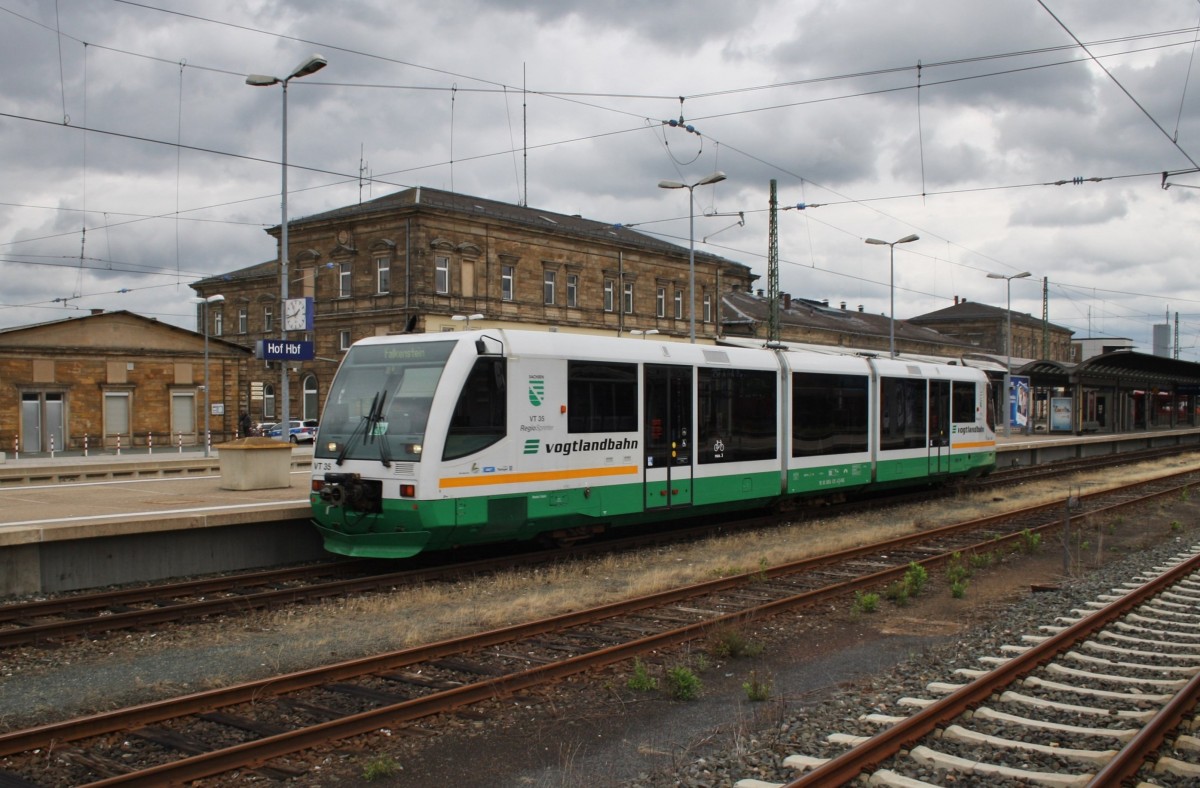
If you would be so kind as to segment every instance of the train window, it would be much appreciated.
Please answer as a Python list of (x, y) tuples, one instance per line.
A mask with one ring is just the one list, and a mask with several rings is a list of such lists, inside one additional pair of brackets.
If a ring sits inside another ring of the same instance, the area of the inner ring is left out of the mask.
[(771, 459), (777, 457), (777, 373), (770, 371), (728, 369), (723, 368), (700, 368), (698, 372), (698, 441), (695, 453), (700, 464)]
[(421, 459), (419, 449), (423, 445), (427, 418), (445, 362), (456, 345), (454, 340), (405, 344), (357, 345), (349, 351), (331, 386), (321, 418), (320, 438), (316, 443), (315, 456), (321, 458), (416, 461)]
[(819, 456), (867, 451), (869, 412), (868, 378), (863, 375), (850, 375), (819, 373), (792, 373), (792, 457)]
[(459, 458), (479, 451), (497, 442), (505, 436), (507, 429), (506, 406), (506, 363), (504, 358), (480, 357), (476, 362), (463, 387), (450, 420), (443, 456), (444, 461)]
[(926, 448), (926, 381), (922, 379), (892, 378), (883, 377), (881, 382), (880, 433), (880, 449), (887, 450)]
[(573, 433), (618, 432), (633, 432), (638, 430), (638, 404), (640, 400), (637, 378), (637, 365), (625, 363), (581, 361), (568, 361), (568, 432)]
[(951, 421), (957, 423), (974, 423), (976, 419), (976, 387), (974, 383), (959, 381), (954, 381), (952, 385), (952, 406)]

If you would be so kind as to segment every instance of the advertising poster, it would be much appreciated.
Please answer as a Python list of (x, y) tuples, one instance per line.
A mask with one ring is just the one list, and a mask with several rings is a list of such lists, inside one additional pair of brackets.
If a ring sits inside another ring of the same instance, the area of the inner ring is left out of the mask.
[(1028, 429), (1032, 407), (1032, 391), (1029, 376), (1010, 376), (1009, 404), (1010, 410), (1010, 425), (1013, 430), (1024, 432)]
[(1051, 420), (1050, 429), (1053, 431), (1071, 431), (1073, 423), (1073, 403), (1071, 397), (1055, 397), (1051, 399)]

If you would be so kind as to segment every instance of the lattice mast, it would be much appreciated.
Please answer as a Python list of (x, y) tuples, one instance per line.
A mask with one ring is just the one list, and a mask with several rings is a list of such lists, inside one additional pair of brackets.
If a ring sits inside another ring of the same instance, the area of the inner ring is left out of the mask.
[(768, 297), (769, 307), (768, 330), (768, 343), (776, 343), (780, 342), (780, 317), (779, 313), (780, 303), (778, 227), (777, 181), (771, 178), (770, 185), (768, 260)]
[(1050, 353), (1048, 306), (1048, 277), (1043, 277), (1043, 284), (1042, 336), (1042, 352), (1041, 359), (1048, 360), (1051, 358)]

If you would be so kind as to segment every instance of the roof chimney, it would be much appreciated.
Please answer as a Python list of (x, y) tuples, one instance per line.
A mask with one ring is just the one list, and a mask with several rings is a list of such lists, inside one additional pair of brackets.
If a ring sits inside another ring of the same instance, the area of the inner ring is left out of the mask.
[(847, 307), (847, 302), (843, 301), (840, 304), (840, 308), (844, 311)]
[(786, 310), (790, 309), (792, 297), (788, 292), (783, 294), (783, 309)]
[(89, 313), (93, 316), (103, 314), (105, 310), (102, 308), (91, 308)]

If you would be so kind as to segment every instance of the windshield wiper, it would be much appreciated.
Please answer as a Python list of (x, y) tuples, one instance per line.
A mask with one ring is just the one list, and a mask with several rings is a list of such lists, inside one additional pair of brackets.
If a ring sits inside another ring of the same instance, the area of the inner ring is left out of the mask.
[(384, 405), (387, 401), (387, 392), (383, 390), (378, 398), (377, 403), (373, 402), (368, 432), (370, 438), (379, 437), (379, 444), (380, 462), (385, 467), (391, 467), (391, 461), (389, 441), (381, 434), (376, 434), (376, 426), (382, 422)]
[(361, 435), (366, 435), (369, 440), (377, 410), (381, 399), (380, 393), (376, 393), (367, 414), (361, 417), (359, 423), (349, 436), (339, 452), (335, 461), (336, 465), (341, 466), (345, 460), (356, 439)]

